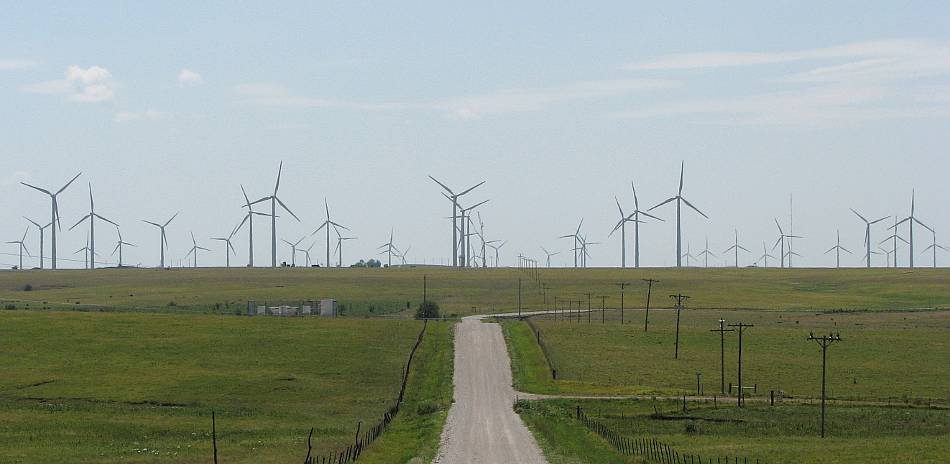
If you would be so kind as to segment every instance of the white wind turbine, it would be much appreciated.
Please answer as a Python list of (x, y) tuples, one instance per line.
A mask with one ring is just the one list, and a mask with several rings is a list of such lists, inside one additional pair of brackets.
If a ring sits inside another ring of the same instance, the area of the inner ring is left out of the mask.
[[(883, 244), (888, 241), (892, 241), (892, 249), (889, 255), (893, 255), (893, 267), (896, 268), (898, 267), (898, 241), (902, 242), (909, 245), (908, 241), (899, 235), (896, 227), (898, 219), (897, 215), (894, 215), (894, 227), (891, 228), (895, 231), (889, 236), (882, 240), (879, 244)], [(887, 262), (890, 263), (890, 260)]]
[(192, 231), (191, 236), (193, 242), (193, 246), (189, 252), (189, 253), (185, 255), (185, 259), (192, 255), (194, 260), (193, 265), (194, 268), (198, 268), (197, 267), (198, 250), (209, 251), (209, 252), (212, 250), (197, 245), (193, 232)]
[(357, 237), (345, 237), (340, 234), (338, 230), (335, 230), (337, 237), (337, 244), (334, 252), (338, 257), (338, 267), (343, 267), (343, 256), (342, 258), (343, 248), (342, 243), (345, 241), (357, 239)]
[(58, 207), (57, 196), (61, 193), (83, 173), (80, 172), (62, 187), (54, 193), (36, 186), (23, 182), (20, 183), (50, 196), (51, 200), (51, 223), (57, 223), (51, 229), (51, 269), (57, 270), (57, 249), (56, 234), (57, 228), (61, 229), (60, 217)]
[(578, 266), (578, 252), (581, 251), (580, 242), (580, 230), (582, 226), (584, 219), (582, 218), (578, 224), (576, 231), (572, 234), (565, 235), (558, 237), (562, 239), (567, 238), (574, 240), (574, 245), (573, 249), (574, 253), (574, 267), (577, 268)]
[(254, 262), (253, 217), (254, 215), (265, 216), (271, 216), (269, 214), (254, 211), (250, 201), (242, 184), (241, 189), (245, 199), (245, 207), (247, 208), (247, 212), (241, 222), (235, 230), (235, 232), (239, 231), (246, 222), (248, 225), (248, 267), (254, 267)]
[(277, 267), (277, 234), (276, 230), (277, 208), (278, 204), (299, 222), (301, 220), (277, 197), (282, 169), (282, 160), (279, 166), (278, 174), (273, 194), (250, 203), (248, 206), (269, 200), (271, 203), (272, 235), (272, 267)]
[(640, 219), (640, 215), (645, 216), (664, 222), (664, 220), (650, 214), (639, 209), (638, 196), (633, 181), (631, 181), (631, 187), (635, 203), (634, 211), (629, 214), (630, 222), (634, 222), (634, 226), (635, 264), (635, 268), (640, 268), (640, 253), (639, 230), (639, 223), (646, 223)]
[[(852, 208), (850, 210), (865, 223), (865, 232), (864, 243), (866, 247), (866, 267), (871, 268), (871, 257), (872, 253), (871, 250), (872, 242), (870, 236), (870, 230), (871, 226), (888, 218), (890, 216), (887, 216), (871, 221), (867, 219), (862, 215)], [(895, 232), (896, 234), (896, 227)]]
[(725, 250), (724, 253), (727, 253), (734, 250), (735, 256), (735, 268), (739, 268), (738, 261), (739, 250), (749, 253), (750, 251), (743, 246), (739, 245), (738, 238), (738, 232), (736, 228), (735, 233), (735, 240), (733, 245)]
[(307, 235), (295, 242), (291, 242), (283, 238), (282, 241), (291, 247), (291, 266), (295, 268), (295, 258), (297, 254), (298, 250), (298, 246), (303, 240), (307, 238)]
[[(89, 221), (89, 239), (88, 244), (91, 256), (96, 256), (95, 247), (95, 229), (94, 225), (97, 218), (112, 224), (117, 227), (119, 226), (113, 221), (102, 216), (95, 212), (94, 203), (90, 182), (89, 188), (90, 212), (73, 225), (69, 230), (72, 230), (84, 221), (88, 219)], [(94, 259), (90, 259), (90, 269), (95, 269), (95, 264)]]
[(716, 255), (709, 250), (708, 241), (708, 237), (705, 241), (705, 247), (703, 251), (698, 254), (698, 256), (702, 256), (704, 259), (704, 267), (708, 268), (708, 257), (710, 256), (717, 257)]
[(165, 269), (165, 251), (168, 245), (166, 234), (166, 228), (175, 218), (180, 213), (176, 212), (172, 217), (162, 224), (145, 220), (142, 221), (151, 225), (155, 226), (160, 229), (160, 267)]
[(88, 234), (87, 233), (86, 241), (86, 245), (83, 247), (75, 251), (74, 254), (77, 254), (83, 251), (84, 255), (84, 269), (90, 269), (90, 262), (95, 260), (95, 254), (90, 253), (89, 240)]
[(49, 227), (54, 223), (51, 222), (44, 226), (29, 218), (23, 217), (32, 224), (38, 229), (39, 233), (39, 268), (44, 270), (44, 249), (45, 229)]
[(393, 254), (399, 255), (399, 249), (395, 246), (393, 242), (393, 238), (394, 230), (391, 230), (391, 233), (389, 241), (379, 246), (377, 249), (380, 250), (379, 254), (387, 254), (388, 257), (387, 266), (390, 267), (392, 266), (391, 261)]
[(803, 238), (800, 236), (785, 234), (780, 224), (778, 223), (777, 218), (774, 218), (774, 221), (780, 233), (778, 239), (772, 248), (773, 252), (780, 244), (781, 246), (780, 254), (781, 260), (781, 268), (785, 268), (785, 258), (794, 252), (790, 250), (786, 254), (785, 247), (785, 243), (786, 239), (797, 238)]
[(763, 242), (763, 254), (756, 262), (764, 260), (764, 267), (767, 268), (768, 266), (768, 258), (773, 258), (774, 260), (774, 256), (770, 255), (768, 252), (767, 246), (765, 242)]
[(825, 254), (835, 251), (836, 253), (836, 268), (840, 268), (840, 263), (841, 251), (845, 251), (849, 254), (853, 254), (851, 251), (841, 246), (840, 241), (840, 229), (837, 232), (837, 238), (836, 245), (827, 250)]
[(922, 255), (928, 251), (932, 251), (933, 255), (933, 268), (937, 268), (937, 249), (942, 250), (946, 252), (950, 252), (950, 249), (942, 245), (936, 243), (936, 233), (931, 228), (931, 232), (933, 233), (933, 243), (921, 252)]
[(546, 265), (549, 269), (551, 266), (551, 257), (560, 254), (560, 252), (550, 252), (543, 247), (541, 247), (546, 256)]
[(226, 238), (220, 237), (213, 238), (210, 240), (220, 241), (225, 242), (226, 266), (228, 268), (230, 268), (230, 254), (233, 253), (236, 255), (236, 251), (233, 246), (231, 242), (232, 239), (239, 229), (236, 226)]
[(912, 200), (910, 216), (907, 217), (897, 222), (892, 228), (897, 233), (897, 227), (907, 221), (909, 225), (909, 232), (908, 236), (909, 244), (909, 265), (912, 269), (914, 266), (914, 236), (913, 231), (915, 222), (920, 225), (933, 232), (931, 228), (916, 218), (915, 213), (915, 192), (912, 191)]
[(494, 267), (499, 267), (499, 251), (507, 242), (507, 240), (498, 245), (494, 245), (499, 241), (496, 240), (487, 242), (487, 245), (494, 250), (495, 258)]
[(677, 231), (676, 235), (677, 247), (676, 251), (677, 257), (677, 267), (681, 267), (682, 251), (681, 204), (684, 203), (698, 213), (707, 219), (709, 219), (707, 215), (694, 206), (687, 200), (682, 195), (684, 175), (685, 161), (681, 165), (681, 174), (679, 183), (679, 187), (677, 195), (666, 200), (647, 210), (651, 211), (668, 203), (675, 201), (676, 203)]
[(459, 260), (459, 242), (458, 235), (459, 231), (462, 227), (457, 224), (459, 216), (458, 212), (459, 208), (458, 202), (458, 198), (466, 194), (485, 183), (485, 181), (482, 181), (467, 189), (457, 194), (456, 194), (447, 186), (430, 175), (428, 177), (442, 187), (449, 195), (442, 194), (445, 196), (452, 202), (453, 206), (452, 216), (453, 222), (452, 228), (453, 232), (452, 241), (453, 266), (457, 267), (460, 265)]
[(28, 257), (32, 257), (30, 253), (25, 244), (25, 240), (29, 230), (28, 226), (21, 239), (17, 241), (8, 241), (7, 244), (17, 244), (19, 249), (19, 261), (18, 270), (23, 270), (23, 252), (26, 251)]
[(309, 235), (312, 236), (319, 232), (321, 229), (325, 229), (326, 235), (326, 267), (330, 267), (330, 245), (331, 241), (330, 236), (330, 229), (331, 225), (334, 229), (341, 228), (346, 230), (350, 229), (331, 220), (327, 201), (325, 197), (326, 220), (315, 230)]
[(125, 242), (122, 237), (120, 228), (116, 227), (117, 232), (118, 236), (118, 241), (116, 246), (112, 253), (113, 256), (117, 251), (119, 258), (118, 265), (119, 269), (123, 267), (123, 246), (131, 246), (135, 247), (134, 243)]

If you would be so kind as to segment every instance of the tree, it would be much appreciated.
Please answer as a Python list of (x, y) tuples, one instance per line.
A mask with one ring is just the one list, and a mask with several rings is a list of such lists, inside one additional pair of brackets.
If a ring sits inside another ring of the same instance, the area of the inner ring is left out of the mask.
[(439, 312), (439, 308), (438, 304), (432, 301), (426, 300), (421, 303), (417, 308), (415, 317), (418, 319), (435, 319), (440, 317)]

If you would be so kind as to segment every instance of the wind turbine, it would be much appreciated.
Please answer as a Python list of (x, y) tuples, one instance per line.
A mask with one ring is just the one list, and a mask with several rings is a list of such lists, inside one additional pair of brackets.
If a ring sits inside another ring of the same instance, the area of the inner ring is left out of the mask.
[(118, 267), (121, 268), (123, 267), (123, 246), (127, 245), (135, 247), (136, 245), (124, 241), (122, 237), (120, 228), (116, 227), (117, 232), (118, 236), (118, 241), (116, 246), (112, 253), (113, 256), (118, 251), (119, 257)]
[(836, 251), (836, 268), (840, 268), (840, 255), (841, 251), (845, 251), (849, 254), (853, 254), (851, 251), (845, 248), (840, 245), (840, 230), (837, 231), (837, 240), (836, 245), (832, 247), (824, 253), (827, 254), (832, 251)]
[(326, 229), (326, 263), (327, 267), (330, 267), (330, 226), (347, 230), (350, 229), (331, 220), (327, 201), (325, 197), (326, 220), (315, 230), (309, 236), (313, 236), (322, 229)]
[(893, 241), (892, 247), (893, 261), (893, 267), (896, 268), (898, 267), (898, 255), (897, 251), (898, 247), (898, 240), (903, 242), (909, 245), (908, 241), (899, 235), (896, 227), (898, 219), (897, 215), (894, 215), (894, 227), (892, 227), (894, 230), (893, 234), (882, 240), (879, 244), (882, 244), (890, 240)]
[(907, 221), (909, 225), (909, 265), (912, 269), (914, 266), (914, 242), (913, 227), (915, 222), (933, 232), (933, 229), (923, 223), (915, 217), (915, 192), (912, 190), (912, 200), (910, 216), (907, 217), (899, 221), (892, 227), (896, 232), (899, 225)]
[(574, 253), (574, 268), (578, 268), (578, 252), (581, 249), (579, 244), (580, 236), (580, 230), (583, 223), (584, 219), (582, 218), (579, 223), (575, 232), (572, 234), (560, 236), (559, 238), (570, 238), (574, 240), (574, 245), (573, 249)]
[(728, 253), (730, 251), (734, 251), (735, 255), (735, 267), (738, 268), (738, 255), (740, 250), (747, 252), (751, 252), (749, 250), (739, 244), (738, 239), (738, 232), (739, 231), (735, 230), (735, 240), (733, 245), (725, 250), (724, 253)]
[(247, 205), (250, 209), (250, 205), (251, 205), (270, 200), (271, 204), (272, 234), (272, 267), (277, 267), (277, 234), (276, 230), (277, 208), (278, 204), (299, 222), (301, 220), (277, 197), (282, 169), (282, 160), (279, 166), (278, 174), (273, 194), (252, 202)]
[[(780, 255), (781, 257), (781, 268), (785, 268), (785, 257), (789, 255), (785, 251), (785, 240), (793, 238), (801, 238), (803, 237), (785, 234), (782, 228), (778, 222), (777, 218), (773, 218), (776, 225), (780, 233), (778, 239), (772, 248), (773, 252), (777, 246), (781, 245)], [(790, 249), (788, 253), (793, 253)]]
[(309, 247), (303, 250), (300, 251), (305, 254), (306, 266), (308, 269), (311, 265), (311, 259), (310, 252), (315, 245), (316, 245), (316, 241), (313, 241)]
[(705, 249), (697, 255), (705, 257), (704, 258), (704, 267), (708, 268), (708, 257), (711, 256), (716, 257), (716, 255), (709, 250), (708, 245), (708, 237), (705, 241)]
[[(872, 221), (867, 220), (864, 216), (857, 212), (855, 209), (851, 208), (851, 211), (862, 220), (865, 224), (865, 234), (864, 243), (866, 247), (866, 267), (869, 268), (871, 267), (871, 248), (870, 229), (871, 225), (878, 223), (889, 217), (890, 216), (886, 216)], [(895, 234), (896, 232), (896, 225), (895, 227)]]
[(160, 267), (163, 268), (165, 267), (165, 250), (168, 246), (167, 242), (166, 233), (165, 229), (180, 212), (176, 212), (169, 220), (162, 224), (145, 220), (143, 221), (160, 229)]
[(44, 226), (42, 226), (38, 223), (29, 218), (23, 217), (28, 221), (34, 225), (39, 231), (39, 242), (40, 246), (39, 253), (39, 267), (41, 270), (44, 269), (44, 247), (45, 229), (53, 224), (52, 222)]
[(56, 234), (57, 227), (61, 229), (60, 217), (58, 207), (57, 196), (61, 193), (83, 173), (80, 172), (62, 187), (54, 193), (36, 186), (23, 182), (20, 183), (50, 196), (51, 200), (51, 223), (55, 222), (57, 224), (51, 228), (51, 268), (56, 271), (57, 267), (57, 257)]
[(254, 215), (269, 216), (268, 214), (254, 211), (244, 188), (241, 184), (241, 189), (245, 199), (245, 207), (247, 208), (247, 212), (241, 222), (235, 230), (235, 233), (241, 229), (246, 221), (249, 230), (248, 235), (248, 244), (249, 248), (248, 257), (248, 267), (254, 267), (254, 262), (253, 217)]
[(551, 266), (551, 257), (556, 255), (560, 253), (561, 252), (550, 252), (546, 250), (543, 246), (541, 247), (546, 256), (546, 265), (549, 269)]
[[(88, 219), (89, 221), (89, 240), (88, 247), (89, 245), (91, 255), (96, 255), (95, 250), (95, 230), (94, 225), (96, 217), (97, 218), (112, 224), (117, 227), (119, 226), (115, 222), (104, 217), (95, 212), (94, 207), (94, 202), (91, 189), (91, 182), (89, 186), (90, 212), (76, 223), (68, 230), (72, 230), (84, 221)], [(94, 259), (90, 259), (90, 269), (95, 269), (95, 264)]]
[(21, 270), (23, 269), (23, 252), (26, 251), (28, 257), (32, 257), (30, 253), (25, 244), (25, 240), (29, 230), (28, 226), (24, 233), (22, 238), (18, 241), (8, 241), (7, 244), (18, 244), (19, 252), (19, 264), (18, 269)]
[(338, 257), (338, 267), (342, 267), (343, 260), (342, 255), (343, 250), (342, 245), (343, 241), (357, 239), (357, 237), (344, 237), (340, 235), (338, 230), (336, 230), (337, 236), (337, 244), (335, 249), (335, 253)]
[(90, 261), (94, 260), (94, 257), (90, 253), (89, 238), (87, 234), (85, 246), (75, 251), (74, 254), (77, 254), (83, 251), (84, 255), (84, 269), (90, 269)]
[(407, 264), (406, 260), (406, 256), (407, 256), (409, 251), (412, 247), (410, 246), (400, 253), (397, 253), (397, 257), (399, 257), (401, 261), (401, 265), (405, 266)]
[(236, 251), (232, 245), (231, 240), (237, 232), (238, 228), (236, 226), (226, 238), (220, 237), (212, 238), (212, 240), (225, 242), (226, 266), (228, 268), (230, 268), (230, 254), (233, 252), (236, 256)]
[[(307, 235), (295, 242), (291, 242), (283, 238), (282, 241), (290, 246), (292, 253), (291, 266), (295, 268), (295, 257), (298, 251), (297, 247), (303, 240), (307, 238)], [(327, 264), (329, 265), (329, 261)]]
[(763, 242), (763, 254), (757, 261), (757, 262), (763, 260), (764, 260), (764, 267), (767, 268), (768, 266), (768, 258), (772, 257), (774, 260), (774, 256), (770, 255), (768, 252), (767, 246), (765, 242)]
[(690, 244), (687, 240), (687, 250), (683, 257), (686, 258), (686, 267), (689, 268), (690, 266), (690, 259), (696, 259), (696, 257), (695, 256), (691, 254), (691, 249)]
[(193, 246), (189, 252), (189, 253), (185, 255), (185, 260), (189, 256), (193, 254), (194, 263), (192, 267), (197, 268), (197, 262), (198, 250), (211, 251), (211, 250), (197, 245), (193, 232), (191, 232), (191, 237), (193, 242)]
[(492, 241), (488, 242), (488, 246), (494, 250), (495, 256), (495, 263), (494, 267), (499, 267), (499, 251), (507, 242), (507, 240), (498, 245), (494, 245), (498, 241)]
[(587, 267), (587, 259), (590, 255), (587, 249), (588, 245), (596, 245), (601, 243), (599, 242), (587, 242), (585, 235), (578, 238), (580, 242), (581, 259), (582, 267), (585, 268)]
[[(468, 237), (474, 235), (471, 231), (471, 220), (468, 212), (488, 202), (490, 200), (485, 200), (465, 208), (455, 202), (458, 206), (458, 210), (461, 214), (457, 217), (461, 219), (459, 223), (461, 227), (459, 231), (460, 235), (460, 242), (458, 248), (461, 260), (461, 267), (468, 267), (470, 259), (470, 241)], [(450, 200), (453, 198), (443, 193), (443, 196)], [(455, 218), (453, 218), (453, 223), (455, 222)]]
[(939, 249), (945, 251), (950, 252), (950, 249), (936, 243), (936, 233), (931, 229), (932, 234), (933, 232), (933, 240), (932, 244), (922, 251), (921, 254), (925, 253), (932, 250), (933, 254), (933, 268), (937, 267), (936, 261), (937, 257), (937, 250)]
[(886, 255), (886, 263), (889, 268), (891, 264), (891, 257), (894, 252), (890, 251), (880, 246), (879, 247), (878, 249)]
[(664, 220), (643, 211), (639, 210), (639, 205), (637, 193), (633, 181), (631, 181), (631, 187), (635, 203), (635, 209), (629, 216), (634, 224), (635, 239), (635, 268), (640, 268), (640, 256), (639, 233), (639, 224), (645, 222), (640, 220), (640, 215), (642, 215), (664, 222)]
[(445, 196), (452, 202), (453, 206), (452, 216), (453, 222), (452, 228), (453, 232), (452, 243), (453, 266), (458, 267), (459, 265), (459, 254), (458, 245), (459, 247), (458, 234), (460, 228), (456, 223), (459, 216), (458, 213), (459, 207), (458, 202), (458, 198), (466, 194), (485, 183), (485, 181), (482, 181), (467, 189), (457, 194), (456, 194), (447, 186), (430, 175), (428, 177), (439, 185), (448, 192), (448, 195), (442, 194)]
[(386, 248), (378, 254), (388, 254), (388, 259), (387, 266), (391, 267), (391, 258), (394, 253), (398, 256), (399, 252), (398, 248), (393, 244), (393, 234), (394, 232), (391, 228), (391, 233), (389, 241), (381, 245), (376, 249), (381, 249)]
[(704, 217), (708, 219), (707, 215), (698, 209), (685, 199), (682, 195), (684, 174), (685, 162), (681, 162), (681, 173), (678, 192), (677, 195), (666, 200), (647, 210), (651, 211), (668, 203), (675, 201), (676, 203), (677, 231), (676, 237), (677, 245), (676, 253), (677, 255), (677, 267), (681, 267), (682, 252), (681, 215), (681, 204), (684, 203)]

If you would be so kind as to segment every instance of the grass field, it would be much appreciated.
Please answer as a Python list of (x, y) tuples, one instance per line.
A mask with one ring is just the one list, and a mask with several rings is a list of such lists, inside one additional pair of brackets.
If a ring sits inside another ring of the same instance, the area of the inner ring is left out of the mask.
[[(413, 307), (422, 299), (423, 275), (428, 277), (428, 296), (439, 303), (447, 315), (517, 309), (519, 278), (522, 282), (522, 300), (524, 309), (546, 309), (539, 281), (533, 274), (513, 269), (482, 269), (456, 270), (440, 267), (410, 267), (382, 269), (259, 268), (205, 269), (117, 269), (49, 271), (0, 271), (0, 307), (64, 308), (234, 313), (246, 309), (246, 301), (289, 301), (317, 298), (334, 298), (346, 305), (351, 315), (377, 314), (404, 311), (408, 302)], [(618, 281), (630, 282), (625, 298), (625, 307), (643, 307), (647, 288), (640, 279), (649, 277), (661, 280), (654, 289), (653, 307), (671, 307), (667, 294), (683, 292), (693, 296), (688, 305), (694, 308), (812, 310), (854, 309), (888, 310), (950, 307), (950, 269), (700, 269), (539, 269), (540, 282), (547, 286), (548, 299), (583, 299), (586, 292), (607, 295), (608, 306), (619, 306)], [(28, 284), (33, 291), (24, 291)]]
[(522, 402), (516, 408), (545, 447), (552, 464), (569, 463), (616, 463), (643, 462), (637, 457), (623, 457), (574, 419), (575, 407), (580, 406), (592, 417), (626, 437), (658, 439), (674, 448), (681, 454), (698, 454), (705, 459), (729, 456), (749, 457), (750, 461), (812, 463), (841, 462), (909, 462), (932, 463), (947, 462), (946, 444), (950, 439), (950, 410), (940, 409), (872, 407), (866, 406), (830, 408), (827, 422), (828, 438), (819, 439), (818, 407), (802, 405), (749, 405), (741, 411), (735, 408), (692, 403), (686, 413), (679, 402), (585, 400), (581, 401), (555, 400), (541, 402)]
[[(422, 323), (408, 320), (234, 317), (203, 315), (13, 311), (0, 312), (0, 462), (34, 462), (60, 460), (71, 462), (209, 462), (211, 411), (216, 410), (219, 452), (223, 462), (292, 462), (306, 455), (306, 432), (314, 426), (314, 448), (319, 451), (335, 450), (351, 440), (357, 423), (374, 424), (396, 396), (406, 358)], [(404, 443), (416, 452), (434, 448), (447, 406), (445, 396), (451, 385), (450, 324), (432, 324), (420, 351), (408, 395), (415, 407), (423, 394), (433, 403), (421, 419), (413, 408), (392, 427), (397, 431), (406, 420), (418, 436)], [(397, 445), (391, 452), (405, 454)]]
[[(720, 392), (720, 336), (710, 330), (718, 327), (718, 318), (754, 324), (743, 336), (743, 382), (748, 385), (758, 384), (758, 398), (766, 396), (771, 389), (796, 397), (817, 397), (820, 392), (821, 354), (817, 343), (805, 340), (811, 330), (817, 333), (840, 332), (844, 340), (828, 349), (828, 396), (843, 399), (911, 401), (947, 403), (950, 399), (950, 375), (945, 368), (950, 365), (950, 311), (809, 313), (801, 312), (696, 310), (682, 312), (679, 359), (674, 359), (675, 319), (674, 311), (651, 311), (649, 332), (643, 333), (643, 311), (626, 311), (627, 324), (620, 326), (617, 313), (607, 312), (607, 324), (601, 324), (601, 313), (595, 312), (589, 325), (585, 313), (579, 322), (566, 322), (563, 316), (556, 323), (552, 316), (533, 317), (560, 376), (554, 381), (530, 328), (523, 322), (504, 322), (513, 362), (516, 386), (524, 391), (542, 393), (696, 394), (696, 372), (702, 373), (703, 391), (710, 396)], [(737, 384), (737, 335), (729, 332), (726, 337), (726, 382)]]

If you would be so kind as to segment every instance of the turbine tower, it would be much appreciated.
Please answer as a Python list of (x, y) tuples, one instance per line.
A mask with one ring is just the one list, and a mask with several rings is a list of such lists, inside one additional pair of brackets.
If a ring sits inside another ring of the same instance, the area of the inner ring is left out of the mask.
[(344, 241), (357, 239), (359, 237), (345, 237), (340, 234), (338, 230), (336, 230), (337, 238), (337, 244), (335, 249), (335, 253), (338, 257), (338, 267), (342, 267), (343, 257), (342, 258), (343, 249), (342, 244)]
[(122, 237), (120, 228), (116, 227), (117, 232), (118, 236), (118, 241), (116, 246), (112, 253), (113, 256), (118, 251), (119, 257), (118, 267), (121, 268), (123, 267), (123, 247), (127, 245), (135, 247), (136, 245), (124, 241)]
[[(97, 218), (112, 224), (118, 227), (118, 224), (96, 213), (94, 209), (94, 203), (90, 182), (89, 187), (90, 212), (76, 223), (68, 230), (72, 230), (84, 221), (88, 219), (89, 221), (89, 238), (88, 245), (90, 249), (90, 253), (93, 257), (96, 255), (95, 250), (95, 232), (94, 223)], [(90, 269), (95, 269), (95, 264), (94, 259), (90, 259)]]
[(300, 220), (280, 199), (277, 195), (278, 191), (282, 169), (282, 160), (279, 166), (278, 174), (273, 194), (250, 203), (248, 206), (270, 200), (271, 204), (272, 234), (272, 267), (277, 268), (277, 234), (276, 230), (277, 208), (278, 204), (299, 222)]
[(728, 253), (730, 251), (734, 251), (735, 255), (735, 267), (737, 268), (739, 267), (738, 262), (738, 255), (740, 250), (747, 252), (751, 252), (749, 250), (739, 244), (738, 239), (738, 232), (736, 228), (735, 233), (735, 240), (733, 245), (725, 250), (724, 253)]
[[(870, 231), (871, 225), (878, 223), (889, 217), (889, 215), (873, 221), (868, 221), (865, 217), (855, 210), (856, 209), (851, 208), (851, 211), (862, 220), (865, 224), (865, 232), (864, 243), (866, 247), (866, 267), (869, 268), (871, 267), (871, 254), (872, 256), (871, 247), (872, 244), (870, 236)], [(896, 234), (896, 228), (895, 231)]]
[(546, 250), (543, 246), (541, 247), (546, 256), (546, 265), (549, 269), (551, 266), (551, 257), (556, 255), (560, 253), (561, 252), (550, 252)]
[(349, 230), (348, 228), (331, 220), (327, 201), (325, 197), (326, 220), (315, 230), (309, 236), (313, 236), (322, 229), (326, 229), (326, 266), (330, 268), (330, 245), (331, 241), (330, 236), (330, 226), (334, 227), (338, 234), (338, 228)]
[(684, 175), (685, 162), (681, 162), (681, 174), (679, 183), (679, 187), (677, 195), (666, 200), (649, 209), (651, 211), (668, 203), (675, 201), (676, 205), (677, 230), (676, 237), (677, 249), (676, 247), (677, 265), (678, 269), (682, 264), (682, 239), (681, 216), (681, 204), (684, 203), (698, 213), (707, 219), (707, 215), (694, 206), (687, 200), (682, 195)]
[(716, 257), (716, 255), (709, 250), (708, 243), (708, 239), (709, 238), (705, 239), (705, 247), (703, 251), (698, 254), (698, 256), (703, 256), (704, 260), (704, 267), (708, 269), (708, 257), (711, 256)]
[(254, 211), (251, 203), (242, 184), (241, 189), (245, 199), (245, 207), (247, 208), (247, 212), (241, 222), (235, 230), (235, 232), (239, 231), (243, 226), (245, 222), (247, 222), (249, 231), (248, 234), (248, 245), (249, 249), (248, 254), (248, 267), (254, 267), (254, 262), (253, 217), (254, 215), (269, 216), (268, 214)]
[(937, 250), (939, 249), (945, 251), (950, 252), (950, 249), (942, 245), (936, 243), (936, 233), (931, 228), (931, 232), (933, 233), (933, 240), (932, 244), (922, 251), (921, 255), (928, 251), (932, 251), (933, 255), (933, 268), (937, 268)]
[(639, 232), (639, 224), (645, 222), (640, 220), (640, 215), (642, 215), (664, 222), (664, 220), (650, 214), (639, 209), (638, 196), (633, 181), (631, 181), (631, 187), (635, 203), (635, 207), (633, 212), (630, 215), (634, 224), (635, 268), (640, 268), (640, 255)]
[(51, 200), (51, 223), (57, 223), (51, 229), (51, 269), (57, 270), (57, 255), (56, 234), (57, 228), (61, 228), (60, 217), (58, 207), (57, 196), (61, 193), (83, 173), (81, 172), (75, 176), (61, 188), (54, 193), (36, 186), (23, 182), (20, 183), (50, 196)]
[(777, 218), (773, 218), (776, 225), (780, 233), (778, 239), (772, 248), (773, 252), (780, 244), (781, 246), (780, 254), (781, 260), (781, 268), (785, 268), (785, 257), (790, 254), (794, 253), (790, 248), (788, 254), (786, 254), (785, 249), (785, 240), (793, 238), (801, 238), (803, 237), (785, 234), (780, 224), (778, 223)]
[(198, 250), (208, 251), (210, 252), (211, 250), (197, 245), (193, 232), (191, 232), (191, 237), (193, 242), (193, 246), (189, 252), (189, 253), (185, 255), (185, 260), (192, 254), (194, 261), (193, 268), (197, 268), (197, 262)]
[(910, 268), (914, 268), (914, 236), (913, 231), (915, 222), (920, 225), (933, 232), (931, 228), (916, 218), (915, 213), (915, 192), (912, 190), (912, 199), (910, 216), (907, 217), (897, 222), (892, 228), (897, 232), (897, 227), (904, 222), (908, 222), (909, 226), (909, 264)]
[[(469, 236), (474, 235), (471, 231), (471, 221), (469, 212), (482, 205), (488, 202), (490, 200), (485, 200), (465, 208), (459, 205), (460, 219), (461, 219), (460, 223), (461, 227), (460, 232), (460, 242), (459, 246), (460, 250), (463, 254), (459, 257), (462, 259), (462, 267), (469, 267), (470, 263), (470, 249), (471, 245)], [(447, 195), (442, 194), (450, 199)]]
[(502, 242), (500, 245), (496, 245), (493, 243), (497, 243), (497, 240), (488, 242), (488, 246), (494, 250), (495, 258), (494, 267), (499, 267), (499, 251), (507, 242), (507, 240)]
[(774, 260), (774, 256), (770, 255), (768, 252), (767, 246), (765, 242), (763, 242), (763, 254), (756, 262), (764, 260), (764, 267), (767, 268), (768, 266), (768, 258), (773, 258)]
[(393, 244), (393, 236), (394, 230), (391, 229), (391, 233), (389, 241), (383, 244), (377, 248), (378, 250), (385, 248), (385, 250), (380, 251), (379, 254), (388, 254), (388, 259), (387, 266), (391, 267), (391, 258), (394, 253), (398, 256), (399, 252), (398, 248)]
[(467, 189), (457, 194), (453, 192), (450, 188), (430, 175), (428, 177), (442, 187), (449, 195), (442, 194), (445, 196), (451, 201), (453, 206), (452, 217), (453, 221), (452, 230), (453, 234), (452, 239), (452, 245), (453, 267), (459, 267), (459, 252), (458, 247), (459, 245), (458, 234), (460, 227), (456, 223), (459, 216), (458, 211), (459, 207), (458, 202), (458, 198), (466, 194), (485, 183), (485, 181), (482, 181)]
[(880, 245), (890, 240), (893, 242), (892, 245), (893, 265), (894, 269), (898, 267), (898, 255), (897, 251), (898, 247), (898, 241), (901, 241), (909, 245), (908, 241), (899, 235), (896, 227), (898, 219), (898, 215), (894, 215), (894, 227), (892, 227), (894, 230), (893, 234), (889, 236), (880, 242)]
[(165, 269), (165, 250), (167, 247), (166, 228), (179, 213), (177, 212), (168, 220), (162, 224), (145, 220), (143, 221), (160, 229), (160, 267)]
[[(851, 251), (845, 248), (840, 245), (840, 229), (837, 232), (837, 238), (836, 245), (827, 250), (825, 254), (835, 251), (836, 253), (836, 268), (840, 268), (840, 261), (841, 251), (845, 251), (849, 254), (853, 254)], [(866, 240), (870, 243), (869, 239), (866, 235)], [(870, 257), (870, 249), (868, 249), (869, 255)]]
[(17, 241), (8, 241), (7, 244), (18, 244), (19, 252), (19, 262), (18, 269), (23, 271), (23, 253), (25, 250), (29, 258), (31, 257), (30, 253), (27, 248), (25, 244), (25, 240), (29, 230), (28, 226), (21, 239)]
[(53, 224), (52, 222), (42, 227), (39, 223), (29, 218), (23, 217), (28, 221), (34, 225), (39, 231), (39, 267), (41, 270), (44, 269), (44, 247), (45, 229)]
[(231, 242), (232, 239), (239, 229), (236, 226), (226, 238), (220, 237), (212, 238), (212, 240), (225, 242), (226, 266), (228, 268), (230, 268), (230, 254), (233, 253), (236, 255), (236, 251), (233, 246)]
[(298, 251), (297, 247), (303, 240), (307, 238), (307, 235), (295, 242), (291, 242), (283, 238), (282, 241), (291, 247), (292, 254), (291, 265), (293, 267), (295, 267), (295, 257)]
[(582, 226), (584, 219), (582, 218), (579, 223), (575, 232), (572, 234), (560, 236), (561, 239), (565, 238), (569, 238), (574, 240), (574, 245), (573, 249), (574, 255), (574, 268), (578, 268), (578, 252), (581, 250), (580, 245), (580, 230)]

